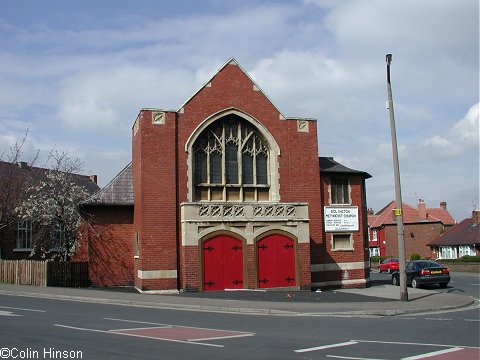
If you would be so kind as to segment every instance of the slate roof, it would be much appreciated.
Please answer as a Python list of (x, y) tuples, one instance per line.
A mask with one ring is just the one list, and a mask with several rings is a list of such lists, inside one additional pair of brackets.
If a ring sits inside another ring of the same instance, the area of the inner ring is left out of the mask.
[(83, 202), (82, 205), (93, 205), (116, 206), (127, 206), (134, 205), (133, 185), (132, 166), (131, 162), (112, 180), (102, 189)]
[(473, 221), (473, 217), (462, 220), (462, 221), (431, 241), (431, 242), (426, 245), (445, 246), (472, 245), (476, 244), (480, 244), (480, 224)]
[(319, 157), (320, 167), (320, 173), (334, 173), (353, 174), (362, 175), (365, 179), (373, 177), (366, 172), (361, 171), (357, 170), (351, 169), (339, 163), (332, 158), (334, 157)]
[[(22, 181), (24, 186), (22, 188), (24, 189), (39, 183), (45, 176), (47, 172), (52, 170), (28, 165), (27, 163), (13, 163), (0, 161), (0, 178), (7, 181), (9, 180), (14, 181)], [(100, 189), (98, 185), (87, 175), (83, 175), (70, 173), (71, 178), (76, 185), (83, 186), (91, 195)]]
[[(441, 208), (426, 208), (427, 215), (427, 219), (423, 219), (419, 216), (419, 212), (417, 208), (404, 202), (402, 205), (403, 224), (414, 223), (433, 223), (440, 222), (446, 225), (454, 225), (455, 221), (448, 211)], [(368, 221), (370, 228), (377, 228), (383, 225), (391, 225), (395, 224), (392, 214), (394, 209), (397, 208), (396, 201), (392, 201), (374, 215), (368, 215)]]

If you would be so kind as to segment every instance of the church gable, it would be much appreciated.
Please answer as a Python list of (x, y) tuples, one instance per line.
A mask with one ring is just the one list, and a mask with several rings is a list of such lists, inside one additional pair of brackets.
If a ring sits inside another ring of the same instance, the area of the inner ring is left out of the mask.
[(261, 117), (268, 113), (270, 117), (274, 114), (275, 119), (286, 119), (260, 88), (241, 67), (234, 59), (229, 59), (217, 72), (211, 79), (190, 98), (185, 102), (179, 110), (179, 113), (187, 115), (192, 112), (196, 113), (200, 112), (205, 113), (205, 117), (227, 108), (236, 108), (255, 116)]

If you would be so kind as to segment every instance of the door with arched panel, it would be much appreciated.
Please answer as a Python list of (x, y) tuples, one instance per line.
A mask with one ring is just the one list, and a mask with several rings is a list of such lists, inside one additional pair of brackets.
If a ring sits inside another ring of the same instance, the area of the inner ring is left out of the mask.
[(203, 272), (203, 291), (216, 291), (228, 289), (236, 289), (244, 287), (243, 274), (243, 244), (241, 240), (228, 236), (218, 236), (204, 242), (202, 246)]
[(266, 237), (257, 242), (258, 274), (258, 287), (262, 288), (287, 287), (296, 285), (295, 248), (294, 240), (282, 235), (277, 234)]

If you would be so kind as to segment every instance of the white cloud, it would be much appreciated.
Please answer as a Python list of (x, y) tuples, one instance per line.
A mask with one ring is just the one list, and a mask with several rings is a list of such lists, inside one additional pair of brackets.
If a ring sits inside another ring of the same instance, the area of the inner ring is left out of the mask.
[(463, 153), (476, 148), (478, 155), (479, 137), (479, 112), (480, 106), (478, 102), (470, 108), (464, 117), (453, 125), (444, 136), (436, 134), (428, 138), (423, 141), (423, 147), (429, 151), (442, 158), (449, 158), (456, 157)]
[[(175, 5), (167, 12), (158, 3), (148, 10), (135, 5), (139, 12), (122, 10), (122, 1), (110, 12), (99, 13), (100, 5), (62, 21), (70, 8), (61, 2), (55, 6), (56, 21), (50, 21), (51, 12), (37, 12), (32, 7), (30, 21), (21, 23), (22, 17), (5, 19), (0, 13), (1, 44), (0, 56), (0, 147), (18, 137), (29, 127), (33, 148), (50, 149), (55, 146), (79, 155), (90, 169), (106, 183), (130, 160), (130, 129), (139, 109), (143, 107), (177, 109), (230, 57), (234, 57), (286, 116), (312, 117), (318, 119), (319, 156), (333, 156), (346, 165), (373, 175), (368, 181), (369, 203), (378, 208), (393, 199), (391, 145), (388, 112), (385, 108), (385, 53), (391, 51), (394, 55), (392, 73), (401, 169), (406, 194), (421, 193), (429, 203), (445, 197), (455, 213), (466, 212), (461, 203), (472, 203), (467, 194), (478, 191), (478, 180), (472, 174), (472, 163), (478, 163), (478, 107), (455, 124), (451, 120), (462, 118), (461, 110), (478, 101), (478, 2), (465, 0), (386, 2), (382, 0), (354, 1), (307, 0), (303, 2), (216, 2), (192, 3), (186, 12)], [(448, 183), (458, 183), (463, 192), (456, 192)]]

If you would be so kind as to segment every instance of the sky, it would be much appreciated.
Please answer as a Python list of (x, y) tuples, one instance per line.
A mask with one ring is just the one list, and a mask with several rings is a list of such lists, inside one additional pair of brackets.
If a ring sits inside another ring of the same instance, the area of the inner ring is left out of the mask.
[(473, 209), (479, 209), (479, 4), (477, 0), (343, 0), (277, 0), (199, 0), (195, 1), (103, 0), (66, 1), (62, 0), (1, 0), (0, 5), (0, 153), (5, 157), (11, 147), (28, 133), (21, 160), (30, 161), (39, 149), (38, 165), (47, 157), (50, 150), (65, 151), (84, 162), (84, 174), (98, 174), (99, 186), (104, 186), (131, 161), (131, 128), (140, 108), (178, 109), (233, 56), (285, 116), (317, 119), (319, 156), (331, 156), (344, 165), (373, 175), (366, 181), (368, 206), (377, 212), (395, 198), (395, 192), (389, 112), (386, 106), (387, 93), (385, 54), (392, 53), (391, 77), (403, 201), (416, 207), (420, 198), (431, 208), (446, 200), (448, 210), (457, 221), (470, 217)]

